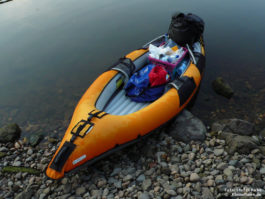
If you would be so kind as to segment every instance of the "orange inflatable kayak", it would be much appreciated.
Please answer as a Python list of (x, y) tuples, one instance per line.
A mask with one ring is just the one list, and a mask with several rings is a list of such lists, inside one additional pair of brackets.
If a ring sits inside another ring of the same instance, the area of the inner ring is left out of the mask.
[[(169, 82), (163, 95), (155, 101), (146, 103), (132, 101), (125, 93), (124, 86), (133, 72), (139, 70), (147, 64), (149, 52), (148, 47), (150, 43), (157, 46), (161, 45), (167, 38), (164, 36), (160, 36), (147, 44), (142, 48), (134, 51), (125, 56), (121, 61), (99, 76), (87, 90), (82, 97), (76, 107), (69, 125), (59, 147), (50, 162), (46, 170), (46, 174), (49, 178), (56, 179), (62, 178), (64, 174), (78, 168), (83, 165), (89, 165), (101, 158), (108, 155), (114, 151), (133, 143), (143, 136), (147, 135), (152, 131), (168, 121), (178, 114), (189, 102), (196, 92), (200, 84), (205, 64), (205, 52), (202, 38), (191, 46), (187, 55), (189, 60), (188, 66), (184, 72), (173, 81)], [(171, 48), (175, 50), (179, 47), (175, 46)]]

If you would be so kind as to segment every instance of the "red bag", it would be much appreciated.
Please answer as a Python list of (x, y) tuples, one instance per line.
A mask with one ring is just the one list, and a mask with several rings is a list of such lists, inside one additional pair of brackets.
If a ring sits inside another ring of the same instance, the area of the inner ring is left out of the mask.
[(163, 66), (157, 65), (150, 71), (149, 76), (149, 80), (151, 87), (152, 87), (164, 84), (168, 82), (169, 78), (169, 76), (167, 72)]

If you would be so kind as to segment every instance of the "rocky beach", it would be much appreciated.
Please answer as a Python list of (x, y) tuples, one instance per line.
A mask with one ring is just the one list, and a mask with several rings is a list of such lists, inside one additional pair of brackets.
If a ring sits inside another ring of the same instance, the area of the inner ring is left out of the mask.
[[(47, 178), (44, 172), (52, 156), (59, 144), (59, 139), (46, 136), (41, 143), (34, 144), (27, 139), (19, 138), (20, 128), (13, 123), (0, 129), (0, 156), (1, 160), (0, 167), (0, 199), (13, 198), (18, 199), (41, 198), (61, 198), (137, 198), (141, 199), (158, 198), (201, 198), (205, 199), (243, 196), (243, 198), (261, 198), (265, 196), (265, 141), (265, 130), (256, 133), (254, 124), (247, 121), (238, 119), (228, 119), (214, 122), (211, 126), (205, 126), (198, 118), (188, 111), (184, 110), (179, 116), (166, 125), (154, 131), (152, 135), (135, 144), (113, 154), (84, 169), (66, 175), (63, 179), (55, 181)], [(5, 137), (6, 133), (13, 136)]]

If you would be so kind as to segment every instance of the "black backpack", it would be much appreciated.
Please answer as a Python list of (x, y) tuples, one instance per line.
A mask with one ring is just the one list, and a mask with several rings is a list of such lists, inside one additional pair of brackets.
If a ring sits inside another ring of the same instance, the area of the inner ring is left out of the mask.
[(191, 46), (194, 42), (198, 41), (204, 30), (204, 21), (199, 17), (195, 15), (190, 13), (186, 15), (182, 13), (178, 12), (172, 16), (171, 23), (169, 27), (168, 33), (170, 38), (174, 41), (181, 46), (185, 46), (187, 44)]

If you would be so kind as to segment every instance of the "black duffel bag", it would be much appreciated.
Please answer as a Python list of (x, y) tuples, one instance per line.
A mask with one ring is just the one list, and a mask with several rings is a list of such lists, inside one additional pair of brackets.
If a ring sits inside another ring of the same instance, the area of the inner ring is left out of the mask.
[(195, 15), (190, 13), (186, 15), (182, 13), (178, 12), (172, 16), (171, 23), (169, 27), (168, 33), (170, 38), (174, 41), (181, 46), (185, 46), (186, 44), (191, 45), (195, 42), (198, 41), (204, 30), (204, 21), (199, 17)]

